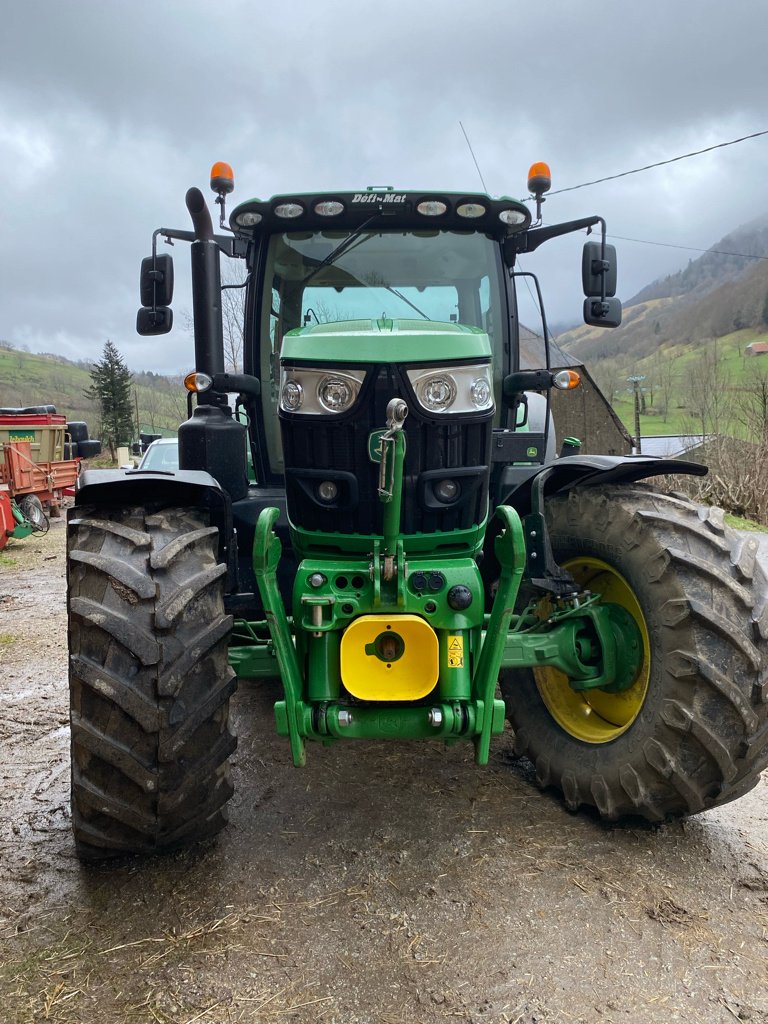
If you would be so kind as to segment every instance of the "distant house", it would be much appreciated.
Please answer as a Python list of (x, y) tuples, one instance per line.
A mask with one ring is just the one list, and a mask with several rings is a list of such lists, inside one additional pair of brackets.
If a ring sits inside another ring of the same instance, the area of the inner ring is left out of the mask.
[(768, 342), (761, 342), (755, 341), (747, 345), (745, 349), (745, 354), (748, 356), (755, 356), (768, 354)]

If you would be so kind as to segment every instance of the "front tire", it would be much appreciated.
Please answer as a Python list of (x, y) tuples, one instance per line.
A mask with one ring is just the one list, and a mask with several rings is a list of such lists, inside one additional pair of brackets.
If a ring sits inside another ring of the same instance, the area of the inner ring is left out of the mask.
[(217, 529), (210, 526), (206, 511), (173, 507), (151, 514), (140, 508), (121, 510), (76, 507), (70, 511), (68, 545), (71, 728), (72, 736), (72, 822), (78, 854), (82, 859), (169, 850), (216, 833), (225, 825), (225, 805), (232, 793), (227, 760), (237, 744), (228, 727), (229, 700), (237, 682), (227, 660), (227, 642), (233, 619), (224, 613), (223, 580), (227, 567), (218, 561)]
[(607, 820), (635, 814), (653, 820), (694, 813), (735, 799), (753, 787), (768, 762), (768, 660), (765, 641), (768, 636), (768, 583), (755, 538), (744, 539), (724, 525), (721, 510), (700, 508), (673, 497), (638, 486), (576, 490), (547, 502), (547, 516), (554, 557), (588, 588), (625, 607), (635, 619), (642, 637), (644, 660), (633, 685), (622, 694), (573, 690), (563, 674), (543, 668), (504, 673), (500, 685), (515, 738), (515, 752), (532, 760), (540, 786), (559, 789), (569, 809), (591, 805)]

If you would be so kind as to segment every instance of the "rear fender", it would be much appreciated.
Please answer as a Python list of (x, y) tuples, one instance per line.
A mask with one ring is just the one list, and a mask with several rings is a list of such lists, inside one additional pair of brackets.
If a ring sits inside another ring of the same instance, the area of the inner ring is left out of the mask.
[(171, 506), (204, 508), (209, 511), (211, 524), (219, 529), (219, 560), (228, 566), (227, 591), (237, 590), (237, 549), (233, 527), (231, 502), (229, 496), (211, 475), (203, 471), (182, 470), (172, 471), (107, 470), (86, 470), (79, 478), (74, 507), (68, 511), (68, 521), (77, 517), (79, 507), (123, 508), (142, 507), (150, 513)]

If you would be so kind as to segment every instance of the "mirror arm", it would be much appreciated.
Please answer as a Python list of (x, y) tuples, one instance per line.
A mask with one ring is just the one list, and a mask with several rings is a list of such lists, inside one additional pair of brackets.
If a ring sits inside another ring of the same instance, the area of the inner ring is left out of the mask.
[(542, 244), (550, 239), (581, 230), (590, 228), (598, 224), (602, 226), (603, 245), (605, 241), (605, 234), (606, 230), (604, 218), (597, 216), (590, 217), (534, 229), (517, 236), (512, 236), (506, 240), (516, 253), (527, 253), (532, 252)]
[[(226, 256), (244, 258), (247, 253), (247, 240), (235, 237), (213, 234), (211, 239), (216, 242), (221, 252)], [(155, 251), (157, 235), (162, 236), (168, 244), (172, 245), (174, 240), (192, 242), (196, 240), (196, 232), (185, 230), (160, 228), (153, 233), (153, 256)]]

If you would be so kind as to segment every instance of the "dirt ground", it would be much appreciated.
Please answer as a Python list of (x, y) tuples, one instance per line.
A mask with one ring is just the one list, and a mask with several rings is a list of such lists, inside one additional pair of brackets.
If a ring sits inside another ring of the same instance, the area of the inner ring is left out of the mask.
[(0, 1020), (7, 1022), (157, 1022), (163, 1024), (320, 1021), (341, 1024), (542, 1024), (546, 1022), (768, 1022), (768, 782), (727, 807), (662, 827), (606, 827), (585, 814), (570, 815), (554, 797), (536, 790), (527, 762), (513, 760), (508, 735), (496, 743), (488, 769), (473, 766), (470, 747), (374, 744), (311, 749), (306, 770), (291, 767), (286, 741), (272, 734), (272, 686), (242, 684), (233, 707), (239, 741), (229, 827), (218, 841), (172, 856), (85, 868), (75, 859), (69, 828), (69, 750), (64, 582), (64, 524), (55, 520), (48, 537), (12, 542), (0, 555)]

